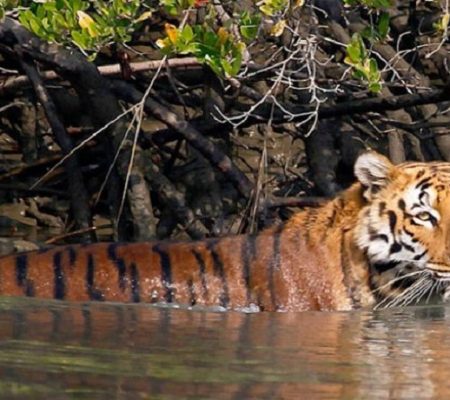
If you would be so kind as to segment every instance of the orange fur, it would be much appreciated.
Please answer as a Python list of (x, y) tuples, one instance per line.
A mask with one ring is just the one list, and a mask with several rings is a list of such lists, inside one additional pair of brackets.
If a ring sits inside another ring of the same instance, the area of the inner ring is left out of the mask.
[[(414, 283), (398, 285), (397, 280), (410, 281), (401, 275), (414, 268), (431, 276), (436, 268), (440, 279), (450, 271), (450, 253), (447, 248), (450, 243), (450, 196), (446, 184), (450, 164), (406, 164), (394, 167), (384, 157), (371, 153), (358, 160), (356, 171), (359, 181), (335, 199), (318, 208), (307, 209), (297, 213), (282, 226), (268, 229), (255, 236), (239, 236), (193, 242), (102, 243), (87, 245), (68, 245), (45, 250), (7, 256), (0, 259), (0, 295), (31, 296), (79, 301), (162, 302), (190, 305), (219, 306), (235, 309), (256, 305), (262, 310), (346, 310), (373, 305), (406, 293)], [(418, 197), (431, 211), (415, 215), (404, 209), (400, 200), (413, 203)], [(415, 247), (427, 249), (427, 259), (416, 261)], [(434, 213), (439, 216), (439, 223), (434, 227)], [(412, 191), (425, 178), (425, 184)], [(429, 284), (430, 292), (437, 289)]]

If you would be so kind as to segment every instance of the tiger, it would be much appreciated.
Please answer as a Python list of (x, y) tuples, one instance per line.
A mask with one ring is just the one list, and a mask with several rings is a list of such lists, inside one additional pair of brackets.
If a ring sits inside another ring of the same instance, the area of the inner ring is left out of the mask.
[(450, 276), (450, 162), (410, 162), (394, 165), (383, 155), (370, 151), (361, 154), (355, 162), (354, 171), (356, 182), (319, 207), (306, 208), (295, 213), (284, 223), (266, 229), (257, 234), (241, 235), (188, 242), (153, 241), (130, 243), (119, 242), (67, 245), (0, 257), (0, 296), (24, 296), (74, 301), (142, 302), (189, 307), (218, 307), (222, 310), (295, 311), (317, 310), (338, 311), (403, 306), (419, 302), (444, 301), (448, 297)]

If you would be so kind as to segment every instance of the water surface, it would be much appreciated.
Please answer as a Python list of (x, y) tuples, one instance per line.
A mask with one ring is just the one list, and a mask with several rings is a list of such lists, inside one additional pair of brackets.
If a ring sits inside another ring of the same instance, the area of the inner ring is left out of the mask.
[(139, 305), (101, 304), (82, 304), (31, 299), (0, 298), (0, 397), (10, 399), (292, 399), (388, 399), (415, 399), (450, 398), (450, 308), (437, 306), (374, 312), (328, 313), (311, 312), (297, 313), (253, 313), (194, 311)]

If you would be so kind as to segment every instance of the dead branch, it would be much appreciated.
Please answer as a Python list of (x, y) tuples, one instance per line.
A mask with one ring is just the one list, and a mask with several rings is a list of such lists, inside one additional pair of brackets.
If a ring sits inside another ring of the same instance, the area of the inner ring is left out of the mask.
[[(145, 100), (145, 110), (178, 132), (184, 138), (216, 167), (234, 184), (241, 194), (246, 198), (250, 196), (252, 189), (252, 184), (248, 179), (234, 164), (229, 157), (222, 152), (217, 146), (206, 138), (187, 121), (149, 97)], [(138, 103), (142, 98), (142, 93), (127, 83), (122, 81), (110, 81), (110, 86), (117, 96), (130, 103)]]
[[(19, 63), (29, 78), (36, 94), (44, 109), (49, 123), (51, 127), (56, 140), (64, 153), (67, 154), (73, 149), (72, 141), (58, 115), (53, 101), (50, 97), (33, 63), (21, 54), (20, 47), (15, 51), (19, 56)], [(78, 157), (70, 157), (65, 163), (65, 169), (68, 181), (68, 190), (70, 195), (73, 214), (77, 229), (85, 229), (91, 225), (92, 219), (89, 206), (88, 194), (85, 186), (78, 159)], [(82, 235), (80, 240), (87, 241), (95, 240), (95, 236), (91, 235)]]
[[(0, 95), (5, 95), (31, 83), (26, 75), (20, 75), (18, 76), (10, 76), (4, 79), (0, 80)], [(186, 57), (180, 58), (169, 59), (164, 63), (167, 67), (180, 69), (193, 68), (201, 68), (201, 64), (193, 57)], [(164, 61), (158, 60), (153, 60), (151, 61), (147, 61), (133, 62), (129, 63), (132, 73), (136, 73), (157, 70)], [(98, 66), (99, 73), (104, 76), (113, 76), (121, 74), (121, 68), (120, 64)], [(49, 70), (51, 71), (44, 71), (40, 73), (42, 79), (48, 81), (50, 80), (61, 79), (57, 72)]]
[[(3, 47), (15, 48), (19, 47), (23, 53), (53, 68), (65, 79), (69, 81), (82, 99), (85, 110), (91, 116), (97, 127), (103, 127), (109, 124), (108, 131), (113, 140), (108, 139), (103, 141), (106, 157), (112, 162), (114, 155), (122, 145), (125, 149), (119, 154), (117, 172), (111, 174), (108, 189), (108, 201), (111, 206), (113, 217), (117, 217), (120, 206), (121, 193), (126, 174), (132, 146), (129, 141), (123, 146), (123, 136), (127, 126), (123, 120), (119, 120), (111, 124), (122, 112), (116, 98), (110, 90), (95, 66), (87, 61), (80, 53), (67, 50), (57, 45), (45, 43), (33, 35), (13, 20), (6, 17), (0, 24), (0, 39)], [(155, 221), (153, 216), (149, 193), (139, 163), (139, 157), (137, 157), (138, 162), (132, 168), (133, 180), (127, 193), (131, 211), (133, 215), (133, 222), (135, 229), (135, 238), (143, 240), (153, 238), (155, 231)], [(118, 236), (122, 235), (120, 228)]]

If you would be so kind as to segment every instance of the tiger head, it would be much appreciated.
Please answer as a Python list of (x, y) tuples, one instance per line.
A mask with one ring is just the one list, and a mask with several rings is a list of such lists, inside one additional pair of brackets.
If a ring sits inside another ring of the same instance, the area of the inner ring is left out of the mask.
[(362, 186), (365, 205), (361, 210), (355, 232), (355, 239), (357, 244), (367, 257), (371, 272), (371, 285), (382, 300), (383, 305), (404, 305), (426, 299), (435, 294), (445, 295), (446, 289), (450, 284), (450, 163), (441, 162), (427, 163), (412, 162), (394, 166), (385, 156), (370, 152), (360, 156), (355, 165), (355, 174)]

